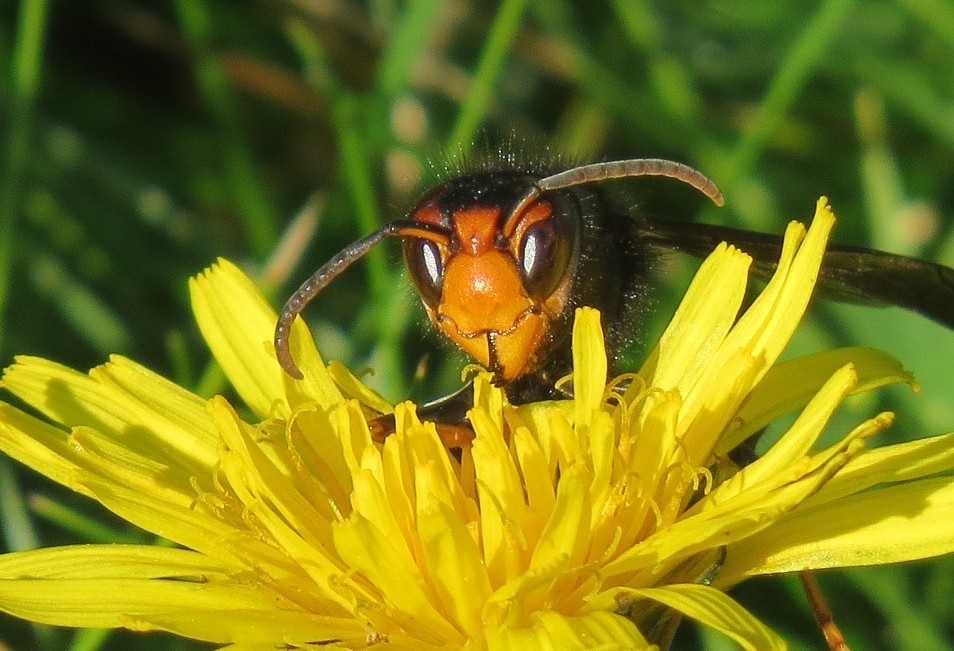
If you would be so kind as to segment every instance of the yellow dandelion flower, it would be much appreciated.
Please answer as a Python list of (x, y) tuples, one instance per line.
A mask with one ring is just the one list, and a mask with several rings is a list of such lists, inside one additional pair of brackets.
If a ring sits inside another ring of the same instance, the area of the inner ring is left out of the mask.
[[(90, 544), (0, 555), (0, 610), (33, 621), (69, 626), (158, 630), (241, 649), (359, 648), (381, 644), (396, 649), (650, 648), (678, 612), (719, 630), (749, 649), (785, 648), (782, 640), (725, 594), (724, 589), (752, 575), (828, 567), (887, 563), (947, 554), (954, 548), (954, 480), (936, 474), (954, 465), (954, 434), (870, 449), (865, 442), (891, 422), (890, 414), (877, 415), (828, 448), (815, 445), (837, 405), (849, 394), (910, 378), (893, 359), (875, 351), (849, 348), (779, 364), (775, 363), (806, 308), (834, 217), (822, 200), (810, 229), (791, 224), (775, 278), (740, 317), (749, 257), (730, 246), (720, 246), (703, 265), (660, 343), (640, 372), (609, 383), (598, 312), (580, 309), (573, 333), (574, 399), (510, 407), (485, 374), (475, 381), (474, 442), (456, 458), (444, 450), (434, 424), (420, 421), (411, 403), (393, 407), (396, 432), (379, 445), (370, 436), (367, 415), (393, 411), (338, 365), (324, 365), (302, 323), (295, 324), (290, 342), (305, 379), (295, 382), (280, 371), (270, 341), (276, 315), (251, 282), (237, 268), (222, 260), (190, 284), (199, 327), (252, 418), (250, 423), (221, 396), (205, 401), (121, 356), (84, 374), (38, 358), (21, 357), (4, 373), (3, 386), (42, 414), (43, 420), (0, 403), (0, 449), (178, 547)], [(726, 463), (726, 454), (780, 414), (800, 409), (794, 423), (763, 456), (741, 469)]]

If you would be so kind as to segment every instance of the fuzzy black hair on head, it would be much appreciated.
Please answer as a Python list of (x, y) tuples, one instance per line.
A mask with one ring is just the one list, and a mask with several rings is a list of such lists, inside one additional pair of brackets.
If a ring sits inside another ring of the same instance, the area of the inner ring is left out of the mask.
[(426, 163), (429, 185), (439, 185), (457, 177), (477, 174), (499, 172), (521, 172), (529, 175), (543, 177), (572, 167), (578, 163), (570, 157), (555, 151), (541, 139), (510, 132), (506, 137), (496, 140), (485, 133), (477, 139), (470, 150), (466, 152), (462, 146), (456, 150), (448, 149)]

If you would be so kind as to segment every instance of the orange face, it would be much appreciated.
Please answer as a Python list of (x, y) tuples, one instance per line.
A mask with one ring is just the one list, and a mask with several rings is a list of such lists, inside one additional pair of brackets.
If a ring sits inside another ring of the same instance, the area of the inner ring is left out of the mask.
[[(564, 233), (553, 233), (554, 211), (549, 202), (533, 201), (518, 215), (510, 216), (501, 224), (501, 209), (496, 206), (461, 206), (448, 215), (439, 210), (436, 203), (426, 203), (413, 213), (412, 221), (446, 229), (446, 234), (423, 238), (409, 238), (405, 250), (409, 268), (433, 323), (450, 339), (479, 363), (495, 373), (499, 381), (509, 382), (533, 370), (538, 361), (537, 355), (548, 336), (551, 322), (563, 309), (568, 299), (572, 273), (566, 273), (569, 245), (556, 240)], [(557, 270), (550, 271), (555, 252)]]

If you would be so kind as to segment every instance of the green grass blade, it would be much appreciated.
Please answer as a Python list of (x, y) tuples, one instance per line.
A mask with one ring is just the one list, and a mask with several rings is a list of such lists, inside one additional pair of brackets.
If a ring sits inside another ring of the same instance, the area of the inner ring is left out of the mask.
[(272, 206), (259, 176), (251, 149), (245, 135), (225, 72), (215, 56), (208, 50), (211, 33), (212, 15), (202, 0), (177, 0), (175, 4), (182, 26), (196, 50), (194, 65), (197, 85), (221, 133), (226, 178), (237, 209), (242, 220), (249, 243), (259, 262), (263, 262), (271, 252), (277, 240), (276, 212)]
[[(756, 163), (773, 135), (786, 117), (793, 103), (799, 96), (814, 69), (823, 61), (826, 48), (842, 27), (855, 3), (851, 0), (829, 0), (819, 10), (805, 28), (801, 31), (771, 82), (755, 114), (745, 129), (735, 148), (730, 153), (719, 175), (720, 184), (727, 196), (733, 193), (737, 184), (742, 182)], [(758, 228), (759, 224), (746, 224)]]
[(505, 63), (507, 54), (520, 26), (526, 0), (503, 0), (498, 9), (496, 16), (481, 52), (471, 86), (458, 114), (455, 124), (447, 143), (448, 150), (466, 153), (473, 144), (473, 140), (485, 115), (498, 78)]
[(31, 129), (31, 110), (36, 95), (42, 59), (48, 13), (48, 0), (25, 0), (21, 3), (10, 83), (10, 120), (6, 135), (5, 149), (2, 153), (0, 172), (0, 345), (3, 341), (5, 325), (4, 313), (9, 293), (16, 222), (23, 195), (23, 179), (30, 153)]
[(382, 54), (377, 76), (377, 85), (384, 98), (392, 98), (406, 89), (409, 84), (413, 67), (427, 44), (428, 35), (441, 8), (447, 5), (439, 0), (423, 0), (410, 3), (393, 30)]

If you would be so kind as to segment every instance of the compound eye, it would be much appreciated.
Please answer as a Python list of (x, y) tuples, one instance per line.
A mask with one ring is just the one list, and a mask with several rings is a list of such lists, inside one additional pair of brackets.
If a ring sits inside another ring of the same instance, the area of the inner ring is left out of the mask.
[(525, 287), (529, 293), (537, 299), (544, 300), (550, 297), (564, 278), (568, 270), (576, 241), (572, 220), (563, 212), (555, 211), (550, 217), (530, 225), (523, 236), (519, 252), (519, 263)]
[(404, 249), (406, 263), (412, 279), (425, 304), (435, 310), (440, 302), (443, 278), (444, 267), (440, 251), (436, 243), (426, 239), (412, 237), (405, 240)]

